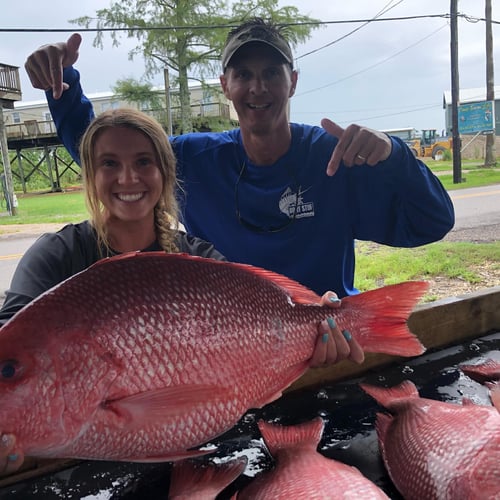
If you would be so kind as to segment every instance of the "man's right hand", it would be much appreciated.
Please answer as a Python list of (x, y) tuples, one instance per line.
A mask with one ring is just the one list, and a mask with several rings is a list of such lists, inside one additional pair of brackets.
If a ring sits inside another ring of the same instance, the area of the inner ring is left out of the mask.
[(54, 99), (59, 99), (64, 91), (68, 88), (67, 84), (63, 82), (63, 69), (72, 65), (77, 61), (79, 53), (78, 52), (82, 39), (80, 34), (75, 33), (70, 36), (66, 42), (44, 45), (39, 48), (28, 57), (25, 63), (25, 68), (33, 87), (46, 91), (52, 89)]

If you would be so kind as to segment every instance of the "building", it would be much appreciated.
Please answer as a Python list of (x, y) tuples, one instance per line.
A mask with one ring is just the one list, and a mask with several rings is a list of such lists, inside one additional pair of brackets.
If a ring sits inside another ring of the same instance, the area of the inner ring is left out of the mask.
[[(9, 152), (15, 152), (9, 163), (15, 165), (11, 172), (21, 183), (23, 192), (27, 192), (27, 184), (34, 172), (39, 172), (45, 177), (52, 190), (61, 191), (61, 178), (68, 169), (78, 174), (79, 168), (68, 156), (61, 154), (61, 150), (66, 151), (57, 135), (56, 128), (51, 116), (46, 98), (40, 100), (25, 102), (19, 100), (6, 108), (3, 114), (3, 127)], [(202, 84), (190, 85), (190, 96), (192, 116), (194, 129), (200, 131), (221, 130), (238, 126), (237, 115), (233, 105), (223, 94), (218, 79)], [(110, 91), (86, 95), (92, 103), (96, 114), (118, 107), (132, 107), (143, 111), (155, 117), (168, 130), (167, 120), (171, 117), (173, 134), (177, 132), (180, 122), (180, 108), (176, 103), (176, 93), (174, 89), (168, 97), (164, 89), (160, 88), (154, 101), (160, 103), (152, 110), (152, 101), (141, 103), (129, 103)], [(4, 85), (8, 91), (12, 93), (12, 85), (8, 82)], [(38, 152), (34, 161), (28, 151)], [(170, 114), (166, 110), (165, 102), (170, 102)]]
[[(37, 101), (15, 102), (13, 109), (4, 111), (4, 120), (10, 149), (27, 148), (60, 143), (57, 138), (56, 131), (46, 100), (42, 99)], [(210, 130), (210, 123), (207, 119), (204, 124), (203, 118), (219, 118), (227, 121), (227, 123), (234, 127), (238, 125), (237, 115), (232, 104), (220, 90), (219, 80), (213, 80), (202, 85), (198, 84), (190, 86), (192, 116), (201, 130)], [(100, 92), (86, 95), (93, 104), (96, 115), (106, 110), (125, 106), (140, 109), (146, 113), (155, 115), (161, 123), (161, 113), (165, 114), (165, 109), (152, 110), (146, 103), (141, 104), (128, 102), (111, 92)], [(180, 116), (180, 107), (175, 105), (175, 99), (172, 98), (171, 113), (174, 132)], [(158, 93), (160, 100), (164, 94), (164, 89), (159, 88)]]

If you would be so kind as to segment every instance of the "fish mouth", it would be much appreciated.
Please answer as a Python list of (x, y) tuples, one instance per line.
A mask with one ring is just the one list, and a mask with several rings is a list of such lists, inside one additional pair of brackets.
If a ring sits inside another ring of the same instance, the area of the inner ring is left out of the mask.
[(143, 198), (146, 194), (145, 190), (144, 192), (134, 193), (115, 193), (115, 197), (119, 199), (121, 201), (129, 203), (132, 202), (136, 202)]

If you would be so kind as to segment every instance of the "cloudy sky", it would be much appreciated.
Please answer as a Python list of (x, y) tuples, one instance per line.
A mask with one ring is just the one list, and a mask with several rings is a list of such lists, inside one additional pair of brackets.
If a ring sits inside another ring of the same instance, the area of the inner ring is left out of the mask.
[[(326, 116), (345, 126), (354, 122), (381, 129), (405, 127), (444, 129), (443, 93), (451, 89), (450, 48), (450, 28), (448, 18), (435, 16), (449, 14), (450, 0), (305, 0), (280, 0), (280, 5), (296, 5), (302, 13), (329, 23), (324, 27), (313, 31), (309, 41), (295, 48), (299, 73), (299, 84), (291, 106), (293, 121), (316, 124)], [(29, 29), (60, 29), (79, 30), (68, 20), (84, 15), (93, 16), (97, 9), (110, 6), (110, 0), (82, 0), (75, 2), (64, 0), (16, 0), (16, 7), (2, 10), (0, 28), (21, 28), (22, 32), (0, 32), (0, 62), (22, 67), (26, 58), (36, 47), (49, 42), (65, 40), (71, 33), (62, 32), (28, 32)], [(133, 42), (126, 39), (118, 48), (112, 47), (110, 39), (106, 38), (104, 51), (91, 46), (95, 33), (84, 33), (78, 64), (86, 93), (109, 91), (117, 79), (131, 76), (140, 79), (145, 68), (141, 59), (130, 61), (127, 56)], [(458, 0), (458, 11), (468, 16), (468, 20), (460, 18), (458, 24), (459, 83), (461, 88), (485, 87), (485, 22), (476, 20), (485, 16), (485, 0)], [(500, 86), (500, 25), (493, 23), (495, 83)], [(42, 92), (31, 88), (25, 73), (21, 68), (23, 102), (44, 98)], [(363, 23), (387, 9), (383, 17), (399, 18), (417, 17), (417, 19), (382, 21)], [(500, 1), (493, 0), (493, 20), (500, 23)], [(162, 84), (162, 76), (158, 74), (156, 84)], [(339, 23), (333, 21), (357, 21)]]

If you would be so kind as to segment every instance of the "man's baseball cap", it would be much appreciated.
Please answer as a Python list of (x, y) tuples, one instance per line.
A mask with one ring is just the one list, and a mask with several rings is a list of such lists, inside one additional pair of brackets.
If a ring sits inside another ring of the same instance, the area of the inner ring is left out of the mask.
[(231, 61), (231, 59), (240, 48), (249, 43), (261, 43), (266, 44), (276, 50), (285, 60), (288, 64), (293, 64), (293, 57), (291, 49), (287, 41), (278, 33), (273, 29), (269, 29), (265, 26), (259, 25), (252, 25), (238, 33), (230, 39), (224, 49), (222, 56), (222, 67), (224, 72)]

